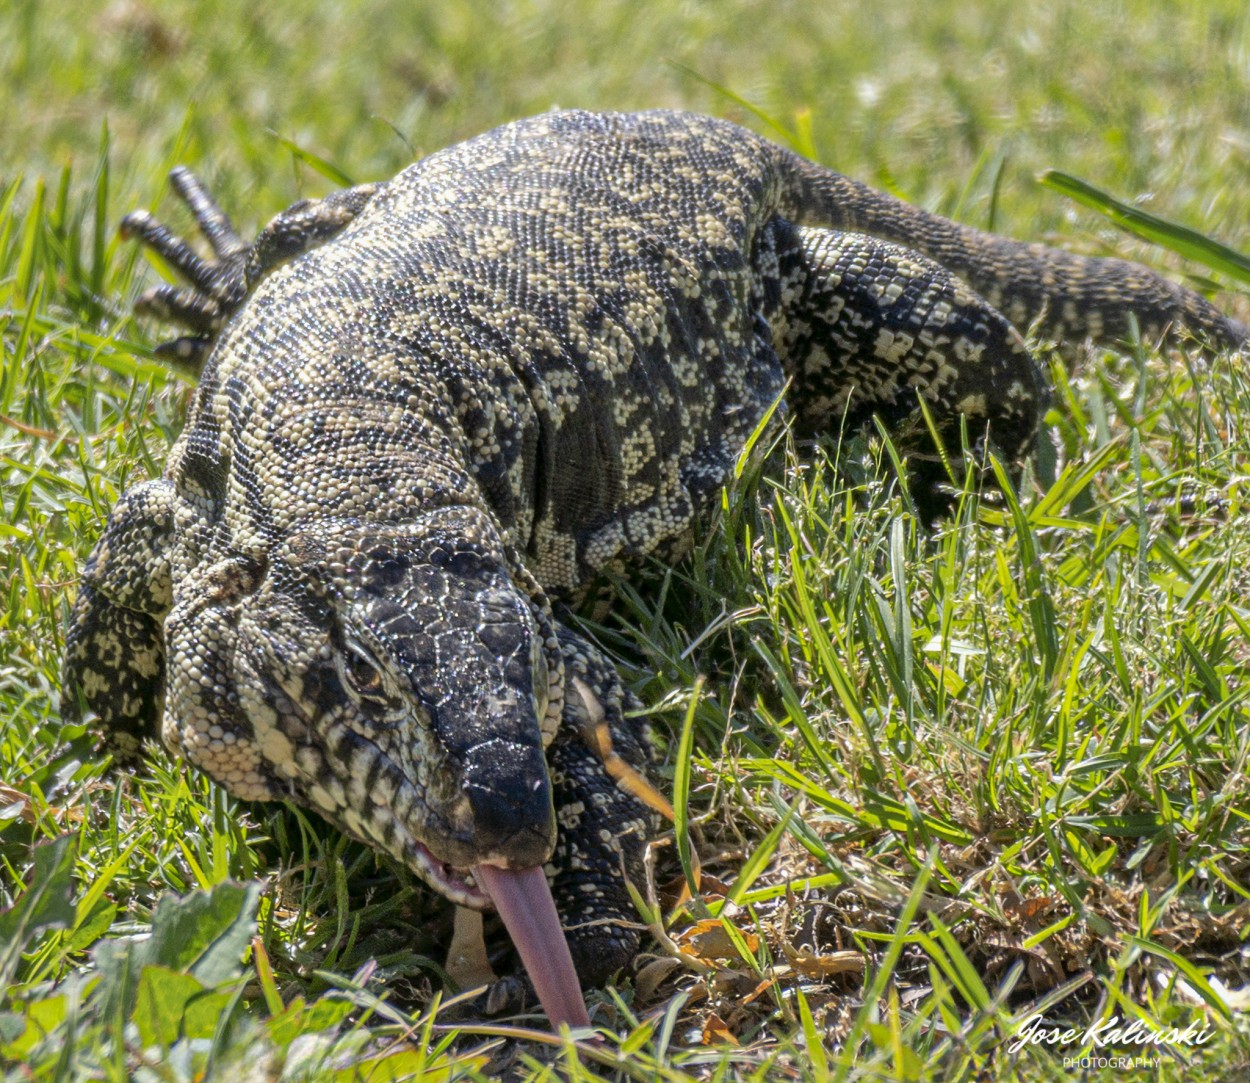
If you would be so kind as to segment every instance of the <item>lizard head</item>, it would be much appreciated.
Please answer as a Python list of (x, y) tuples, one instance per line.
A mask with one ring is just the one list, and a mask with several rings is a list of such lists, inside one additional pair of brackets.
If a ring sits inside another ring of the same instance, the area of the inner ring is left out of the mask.
[(316, 522), (289, 533), (251, 582), (214, 595), (211, 583), (228, 579), (220, 564), (206, 570), (185, 602), (177, 601), (166, 626), (171, 677), (164, 739), (234, 792), (245, 797), (287, 797), (310, 806), (353, 835), (390, 852), (453, 901), (481, 908), (487, 897), (467, 872), (475, 867), (528, 868), (544, 864), (555, 846), (556, 828), (545, 751), (559, 722), (563, 673), (546, 603), (486, 515), (473, 507), (440, 507), (401, 524), (345, 519)]

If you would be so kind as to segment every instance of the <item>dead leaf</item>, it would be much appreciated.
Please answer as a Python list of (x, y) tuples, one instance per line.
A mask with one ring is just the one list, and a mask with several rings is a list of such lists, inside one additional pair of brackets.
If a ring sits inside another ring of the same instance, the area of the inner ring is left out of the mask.
[[(658, 887), (658, 897), (665, 911), (672, 912), (692, 898), (685, 876), (681, 873)], [(727, 896), (730, 888), (729, 884), (702, 871), (698, 855), (692, 853), (698, 882), (700, 899), (706, 901)]]
[(660, 985), (677, 970), (683, 967), (681, 960), (670, 957), (659, 957), (645, 965), (638, 973), (635, 980), (635, 988), (637, 997), (644, 1001), (650, 1001), (655, 995)]
[(676, 817), (670, 802), (643, 776), (619, 756), (613, 748), (609, 729), (602, 706), (587, 685), (575, 676), (572, 682), (585, 707), (587, 720), (581, 727), (583, 740), (602, 760), (606, 770), (620, 788), (662, 815), (671, 823)]
[[(723, 961), (740, 959), (738, 951), (723, 925), (720, 919), (703, 919), (681, 932), (675, 939), (681, 952), (694, 958), (706, 961), (711, 960)], [(758, 937), (752, 933), (739, 930), (748, 950), (753, 953), (758, 949)]]
[(0, 784), (0, 819), (8, 819), (19, 818), (30, 824), (35, 824), (37, 817), (32, 807), (30, 795), (6, 785)]
[(861, 952), (850, 950), (819, 954), (804, 946), (796, 949), (784, 941), (781, 945), (784, 954), (796, 973), (805, 978), (818, 979), (844, 973), (862, 973), (865, 967), (865, 959)]
[(1026, 899), (1009, 899), (1003, 903), (1004, 914), (1019, 922), (1031, 931), (1038, 931), (1046, 925), (1045, 918), (1055, 900), (1051, 895)]
[(713, 1012), (705, 1020), (702, 1030), (702, 1040), (704, 1045), (722, 1044), (741, 1045), (730, 1031), (720, 1016)]
[(753, 991), (742, 1000), (743, 1005), (750, 1004), (769, 989), (776, 984), (776, 977), (774, 976), (759, 982)]

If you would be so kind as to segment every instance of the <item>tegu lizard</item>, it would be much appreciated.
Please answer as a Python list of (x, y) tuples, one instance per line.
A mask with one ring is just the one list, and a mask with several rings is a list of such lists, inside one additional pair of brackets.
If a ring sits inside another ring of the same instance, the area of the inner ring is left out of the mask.
[[(792, 425), (814, 435), (878, 415), (894, 425), (925, 404), (953, 450), (962, 427), (1012, 460), (1027, 453), (1047, 397), (1044, 379), (1017, 328), (1037, 327), (1050, 340), (1118, 342), (1136, 321), (1144, 338), (1240, 348), (1248, 332), (1197, 295), (1135, 264), (1017, 243), (936, 217), (810, 162), (731, 123), (690, 114), (557, 112), (504, 126), (428, 157), (389, 180), (291, 206), (247, 245), (190, 173), (172, 177), (216, 255), (208, 261), (142, 211), (124, 224), (186, 277), (187, 287), (158, 286), (139, 307), (191, 330), (169, 349), (204, 362), (199, 387), (164, 474), (123, 494), (83, 572), (67, 638), (63, 713), (93, 712), (113, 749), (125, 757), (154, 735), (242, 800), (292, 799), (389, 854), (462, 907), (499, 907), (552, 1021), (586, 1022), (577, 979), (598, 984), (630, 958), (640, 941), (627, 889), (656, 825), (645, 720), (601, 651), (564, 615), (598, 572), (680, 554), (759, 423), (784, 393)], [(913, 459), (922, 484), (937, 455), (920, 445)]]

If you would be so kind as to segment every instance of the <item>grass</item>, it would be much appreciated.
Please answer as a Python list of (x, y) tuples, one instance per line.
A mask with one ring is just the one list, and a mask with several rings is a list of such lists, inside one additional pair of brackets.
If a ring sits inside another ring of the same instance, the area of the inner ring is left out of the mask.
[[(693, 902), (675, 903), (682, 862), (662, 850), (653, 894), (639, 905), (665, 927), (635, 972), (591, 999), (595, 1020), (615, 1036), (583, 1056), (479, 1027), (459, 1031), (435, 997), (450, 917), (400, 873), (297, 811), (242, 805), (159, 755), (137, 776), (114, 777), (56, 712), (60, 644), (76, 574), (120, 491), (160, 470), (191, 391), (186, 379), (151, 360), (152, 333), (127, 315), (148, 273), (113, 231), (124, 211), (157, 201), (170, 164), (198, 167), (249, 228), (298, 196), (328, 189), (309, 158), (363, 181), (499, 121), (557, 104), (625, 108), (682, 104), (763, 125), (717, 85), (756, 105), (820, 159), (938, 211), (1010, 234), (1136, 257), (1199, 278), (1209, 272), (1128, 237), (1032, 179), (1052, 168), (1236, 248), (1250, 225), (1243, 180), (1250, 149), (1250, 13), (1243, 4), (797, 4), (370, 4), (117, 3), (97, 8), (28, 0), (0, 10), (0, 123), (9, 162), (0, 177), (0, 764), (0, 1062), (12, 1079), (340, 1079), (550, 1077), (809, 1079), (1061, 1078), (1064, 1057), (1107, 1050), (1012, 1044), (1032, 1014), (1079, 1029), (1116, 1017), (1209, 1030), (1205, 1045), (1143, 1051), (1162, 1060), (1144, 1078), (1243, 1078), (1250, 1056), (1244, 999), (1250, 919), (1250, 716), (1247, 712), (1250, 394), (1241, 366), (1136, 353), (1049, 360), (1057, 392), (1039, 455), (1017, 489), (982, 496), (970, 482), (955, 514), (931, 536), (917, 527), (880, 434), (846, 434), (815, 448), (757, 448), (688, 561), (624, 585), (612, 614), (592, 627), (656, 717), (684, 826), (704, 872)], [(1225, 292), (1220, 303), (1246, 317), (1246, 296)]]

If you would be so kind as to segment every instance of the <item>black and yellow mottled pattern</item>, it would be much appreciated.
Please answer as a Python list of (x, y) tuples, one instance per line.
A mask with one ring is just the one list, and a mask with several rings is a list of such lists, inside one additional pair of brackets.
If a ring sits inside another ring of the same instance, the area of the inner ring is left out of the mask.
[(166, 743), (243, 799), (293, 798), (394, 855), (463, 905), (486, 905), (464, 870), (482, 862), (527, 866), (545, 862), (584, 977), (599, 979), (637, 948), (622, 876), (635, 873), (653, 814), (611, 779), (584, 736), (587, 711), (604, 713), (617, 751), (637, 770), (646, 766), (646, 739), (609, 664), (552, 612), (600, 569), (678, 550), (718, 492), (748, 436), (791, 380), (791, 415), (813, 434), (877, 413), (899, 420), (924, 398), (947, 432), (990, 436), (1009, 457), (1026, 451), (1046, 390), (1017, 330), (1035, 323), (1048, 337), (1110, 341), (1126, 335), (1132, 312), (1147, 337), (1192, 336), (1218, 348), (1244, 344), (1247, 332), (1196, 296), (1135, 265), (1082, 258), (961, 228), (831, 173), (728, 123), (684, 114), (597, 115), (569, 111), (515, 123), (429, 157), (391, 180), (291, 208), (248, 246), (187, 173), (175, 179), (218, 255), (210, 264), (142, 213), (127, 225), (186, 273), (189, 289), (158, 288), (144, 306), (195, 331), (175, 352), (207, 356), (197, 397), (164, 476), (125, 495), (85, 570), (68, 638), (65, 713), (87, 706), (122, 752), (158, 727)]

